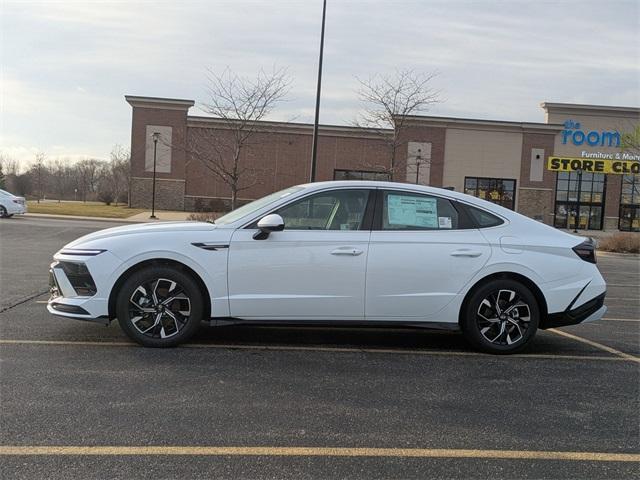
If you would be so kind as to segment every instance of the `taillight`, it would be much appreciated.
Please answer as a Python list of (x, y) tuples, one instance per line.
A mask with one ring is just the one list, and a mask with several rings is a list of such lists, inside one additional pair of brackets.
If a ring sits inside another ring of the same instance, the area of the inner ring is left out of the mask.
[(572, 250), (582, 259), (590, 263), (596, 264), (596, 246), (594, 241), (591, 238), (572, 248)]

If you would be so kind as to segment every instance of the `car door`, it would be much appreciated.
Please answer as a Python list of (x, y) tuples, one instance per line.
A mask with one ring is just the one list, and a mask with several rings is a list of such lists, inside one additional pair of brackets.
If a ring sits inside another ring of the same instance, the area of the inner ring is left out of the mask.
[(491, 250), (481, 233), (471, 225), (464, 212), (456, 210), (454, 203), (446, 198), (405, 191), (381, 190), (378, 195), (376, 214), (370, 241), (366, 280), (366, 318), (370, 320), (401, 320), (409, 318), (426, 319), (433, 317), (449, 303), (473, 276), (489, 259)]
[(369, 197), (374, 198), (369, 188), (342, 188), (315, 193), (286, 205), (273, 212), (282, 216), (285, 226), (283, 231), (270, 233), (265, 240), (254, 240), (255, 225), (235, 231), (230, 241), (228, 275), (230, 313), (233, 317), (269, 319), (330, 319), (343, 320), (364, 318), (364, 294), (365, 274), (373, 206), (369, 204)]

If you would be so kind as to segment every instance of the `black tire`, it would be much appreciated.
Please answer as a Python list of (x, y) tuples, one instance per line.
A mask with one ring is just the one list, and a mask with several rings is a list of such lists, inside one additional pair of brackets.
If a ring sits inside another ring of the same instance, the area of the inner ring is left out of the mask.
[(474, 347), (487, 353), (500, 354), (509, 354), (518, 352), (525, 348), (535, 336), (540, 320), (540, 308), (534, 295), (528, 287), (517, 281), (508, 279), (490, 281), (473, 292), (466, 303), (461, 320), (461, 327), (467, 341)]
[(6, 208), (4, 206), (0, 205), (0, 218), (6, 218), (8, 217)]
[(142, 269), (131, 275), (123, 284), (116, 299), (116, 316), (123, 331), (133, 340), (146, 347), (173, 347), (190, 339), (197, 332), (203, 317), (203, 303), (202, 293), (192, 276), (178, 269), (167, 266), (154, 266)]

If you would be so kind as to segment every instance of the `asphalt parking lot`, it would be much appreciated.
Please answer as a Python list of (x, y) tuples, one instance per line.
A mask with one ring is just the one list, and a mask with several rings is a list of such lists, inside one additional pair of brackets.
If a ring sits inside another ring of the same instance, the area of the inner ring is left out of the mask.
[(600, 254), (599, 266), (609, 284), (606, 319), (591, 324), (540, 332), (530, 350), (517, 356), (499, 357), (471, 352), (459, 334), (408, 330), (253, 327), (203, 328), (189, 346), (167, 350), (146, 349), (132, 345), (115, 323), (108, 327), (50, 316), (44, 308), (48, 265), (54, 252), (73, 238), (116, 223), (22, 217), (0, 222), (0, 277), (3, 293), (0, 302), (0, 477), (5, 478), (422, 478), (640, 478), (640, 257)]

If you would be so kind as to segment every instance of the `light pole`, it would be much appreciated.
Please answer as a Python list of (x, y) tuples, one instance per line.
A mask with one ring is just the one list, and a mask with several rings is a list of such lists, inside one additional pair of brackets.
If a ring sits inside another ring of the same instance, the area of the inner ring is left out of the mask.
[(154, 144), (153, 170), (152, 196), (152, 209), (150, 219), (156, 219), (155, 212), (155, 198), (156, 176), (156, 171), (157, 149), (157, 143), (160, 136), (160, 132), (153, 132), (152, 136)]
[(580, 216), (580, 204), (581, 188), (582, 170), (578, 169), (576, 172), (578, 176), (578, 182), (577, 195), (575, 212), (574, 221), (574, 233), (578, 233), (577, 230), (579, 220)]
[(313, 132), (311, 161), (310, 178), (311, 183), (315, 181), (318, 134), (319, 114), (321, 90), (322, 67), (323, 63), (323, 55), (326, 11), (326, 0), (323, 0), (323, 6), (320, 47), (317, 86), (315, 110), (315, 116)]
[(418, 149), (418, 152), (416, 156), (416, 185), (420, 184), (419, 183), (419, 173), (420, 165), (422, 160), (421, 155), (421, 149)]

